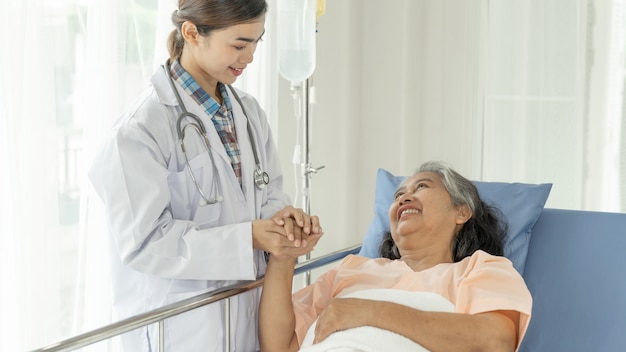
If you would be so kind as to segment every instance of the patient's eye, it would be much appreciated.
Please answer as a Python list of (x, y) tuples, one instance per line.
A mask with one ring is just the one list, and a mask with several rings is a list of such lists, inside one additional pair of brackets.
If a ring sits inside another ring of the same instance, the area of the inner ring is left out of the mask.
[(428, 180), (424, 178), (423, 182), (422, 180), (417, 180), (415, 183), (402, 185), (400, 189), (398, 189), (394, 195), (394, 200), (397, 200), (407, 193), (414, 193), (422, 189), (429, 188)]

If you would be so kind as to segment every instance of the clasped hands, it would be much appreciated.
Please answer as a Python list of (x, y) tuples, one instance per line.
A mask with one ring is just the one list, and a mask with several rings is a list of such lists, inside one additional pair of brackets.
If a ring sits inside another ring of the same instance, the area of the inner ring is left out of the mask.
[(279, 211), (269, 220), (256, 220), (252, 222), (253, 246), (257, 249), (263, 250), (278, 258), (295, 258), (311, 252), (323, 234), (318, 217), (307, 214), (301, 209), (288, 206)]

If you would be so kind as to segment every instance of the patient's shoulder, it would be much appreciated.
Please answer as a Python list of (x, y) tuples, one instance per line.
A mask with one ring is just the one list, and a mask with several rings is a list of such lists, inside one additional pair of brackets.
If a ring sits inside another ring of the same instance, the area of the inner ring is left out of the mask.
[(366, 262), (371, 259), (369, 258), (355, 254), (348, 254), (341, 262), (345, 264), (349, 264), (353, 265), (362, 263)]
[(343, 267), (359, 267), (364, 265), (368, 266), (369, 265), (379, 266), (387, 264), (393, 262), (392, 260), (385, 258), (371, 258), (353, 254), (348, 255), (342, 260), (340, 265)]
[(467, 257), (461, 260), (469, 263), (469, 265), (479, 265), (496, 263), (500, 264), (504, 264), (512, 267), (512, 262), (507, 258), (503, 256), (495, 255), (490, 254), (482, 250), (476, 250), (472, 255)]
[(512, 274), (519, 274), (509, 259), (503, 256), (493, 255), (478, 249), (477, 251), (470, 256), (466, 257), (456, 264), (458, 266), (458, 270), (465, 271), (467, 276), (472, 272), (478, 271), (483, 272), (487, 271), (490, 272), (495, 272), (493, 271), (508, 273), (507, 275)]

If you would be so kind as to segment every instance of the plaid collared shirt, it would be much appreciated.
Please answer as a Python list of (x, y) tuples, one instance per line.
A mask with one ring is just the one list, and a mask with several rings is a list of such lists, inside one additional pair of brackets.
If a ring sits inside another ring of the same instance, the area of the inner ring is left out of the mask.
[(201, 106), (210, 117), (230, 159), (233, 170), (238, 180), (240, 185), (242, 184), (241, 159), (236, 130), (232, 113), (232, 105), (224, 84), (218, 82), (218, 87), (223, 98), (223, 104), (220, 106), (195, 80), (182, 66), (176, 59), (171, 66), (171, 73), (174, 80)]

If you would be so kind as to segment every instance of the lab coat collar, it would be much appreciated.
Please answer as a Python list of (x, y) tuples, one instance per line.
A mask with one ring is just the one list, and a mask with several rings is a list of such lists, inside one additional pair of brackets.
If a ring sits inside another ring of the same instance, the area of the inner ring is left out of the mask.
[(170, 106), (177, 106), (178, 104), (176, 97), (171, 89), (170, 84), (166, 75), (164, 65), (160, 65), (156, 70), (151, 78), (151, 82), (154, 87), (158, 97), (160, 103)]
[[(231, 99), (233, 117), (238, 138), (239, 147), (241, 151), (242, 182), (244, 185), (253, 184), (248, 178), (252, 176), (256, 166), (254, 162), (252, 149), (247, 131), (248, 127), (247, 120), (243, 112), (242, 107), (232, 94), (231, 88), (227, 88), (227, 92)], [(230, 166), (230, 160), (217, 132), (213, 127), (213, 123), (203, 110), (180, 86), (176, 85), (183, 102), (189, 111), (199, 116), (207, 128), (207, 135), (212, 145), (213, 149), (221, 159), (221, 164)], [(172, 90), (166, 74), (164, 65), (161, 65), (153, 75), (151, 80), (160, 103), (172, 107), (178, 111), (181, 111), (180, 107), (175, 95)], [(242, 104), (246, 104), (249, 99), (248, 94), (234, 87), (232, 87), (240, 97)], [(224, 172), (229, 173), (229, 180), (236, 180), (232, 167), (224, 167)], [(245, 197), (250, 198), (255, 189), (244, 189)], [(252, 133), (256, 139), (260, 138), (253, 127), (254, 124), (251, 121)]]
[[(165, 69), (164, 65), (160, 65), (156, 70), (153, 75), (151, 79), (151, 83), (155, 88), (160, 103), (170, 106), (177, 106), (178, 104), (176, 97), (171, 89), (167, 76), (165, 73)], [(249, 95), (245, 92), (238, 89), (236, 90), (242, 101)], [(233, 102), (234, 99), (230, 99), (233, 106), (238, 105), (236, 101)]]

